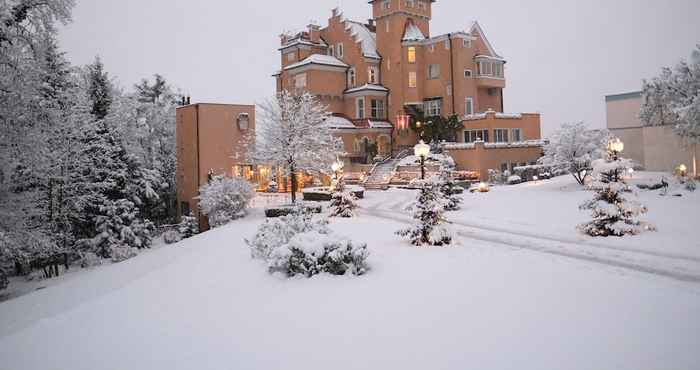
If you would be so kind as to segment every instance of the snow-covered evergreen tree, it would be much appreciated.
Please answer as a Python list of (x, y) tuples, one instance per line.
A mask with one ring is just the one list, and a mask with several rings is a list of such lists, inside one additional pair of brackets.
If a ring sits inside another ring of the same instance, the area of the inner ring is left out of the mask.
[(331, 199), (329, 207), (330, 213), (329, 212), (330, 217), (337, 217), (350, 218), (355, 216), (355, 210), (357, 206), (356, 202), (357, 200), (355, 196), (345, 184), (341, 176), (336, 183), (331, 195)]
[(593, 162), (593, 172), (594, 180), (588, 185), (589, 189), (595, 192), (594, 198), (584, 203), (579, 207), (583, 210), (591, 210), (593, 220), (579, 226), (579, 230), (591, 236), (613, 236), (636, 235), (645, 230), (651, 230), (654, 226), (636, 219), (641, 215), (647, 212), (647, 208), (634, 199), (634, 194), (624, 179), (624, 175), (632, 164), (630, 160), (618, 158), (611, 154), (607, 159), (599, 159)]
[(189, 215), (182, 215), (181, 221), (178, 225), (178, 231), (182, 237), (186, 239), (198, 234), (200, 232), (198, 223), (196, 217)]
[[(700, 44), (692, 53), (690, 61), (682, 61), (673, 68), (664, 68), (660, 75), (643, 83), (643, 102), (640, 114), (641, 120), (648, 125), (674, 125), (674, 131), (685, 141), (686, 145), (697, 146), (700, 142)], [(693, 174), (697, 177), (697, 158), (693, 157)]]
[(113, 92), (110, 80), (106, 71), (104, 71), (104, 66), (99, 57), (96, 57), (94, 62), (87, 67), (88, 74), (87, 76), (89, 83), (88, 93), (92, 106), (91, 113), (98, 119), (104, 119), (109, 112), (110, 107), (112, 103), (112, 99)]
[(408, 228), (397, 231), (396, 234), (400, 236), (407, 237), (413, 245), (420, 246), (426, 245), (433, 246), (440, 246), (452, 244), (453, 234), (447, 224), (448, 222), (444, 215), (446, 202), (440, 190), (440, 183), (429, 179), (417, 183), (420, 187), (416, 201), (409, 206), (408, 210), (413, 212), (414, 225)]
[(229, 222), (244, 216), (250, 202), (255, 195), (253, 186), (245, 180), (238, 178), (231, 178), (224, 176), (214, 176), (209, 182), (200, 188), (199, 207), (202, 213), (208, 217), (209, 223), (214, 228), (224, 225)]
[(252, 156), (255, 162), (262, 163), (283, 169), (284, 174), (291, 177), (292, 191), (292, 201), (296, 202), (297, 182), (297, 173), (302, 172), (316, 173), (328, 171), (331, 165), (342, 152), (342, 141), (333, 135), (326, 122), (329, 115), (325, 106), (321, 104), (316, 97), (306, 92), (298, 95), (294, 95), (287, 91), (283, 91), (273, 99), (266, 102), (259, 106), (260, 113), (256, 128), (255, 147)]
[(592, 161), (605, 157), (606, 148), (609, 138), (609, 133), (605, 130), (593, 130), (588, 128), (584, 122), (577, 122), (573, 123), (565, 123), (550, 137), (549, 143), (544, 146), (544, 155), (538, 162), (555, 170), (569, 171), (579, 184), (584, 185), (586, 177), (589, 176), (592, 170)]
[(445, 163), (443, 163), (440, 169), (439, 177), (438, 181), (440, 185), (440, 191), (445, 201), (444, 209), (447, 211), (452, 211), (459, 210), (462, 202), (462, 198), (460, 195), (463, 191), (455, 182), (451, 174), (452, 167)]

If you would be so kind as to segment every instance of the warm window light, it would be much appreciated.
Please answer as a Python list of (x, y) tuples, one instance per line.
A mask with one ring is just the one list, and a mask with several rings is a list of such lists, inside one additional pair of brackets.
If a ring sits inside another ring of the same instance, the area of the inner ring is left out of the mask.
[(418, 144), (414, 146), (414, 152), (415, 156), (424, 158), (428, 156), (430, 153), (430, 146), (426, 144), (425, 144), (423, 140), (421, 140)]

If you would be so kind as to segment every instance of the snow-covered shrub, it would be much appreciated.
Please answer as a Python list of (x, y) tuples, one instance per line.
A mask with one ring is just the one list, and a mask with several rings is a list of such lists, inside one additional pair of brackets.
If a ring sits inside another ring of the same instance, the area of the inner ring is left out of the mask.
[(514, 175), (508, 177), (507, 182), (509, 185), (513, 185), (522, 183), (523, 182), (521, 177), (516, 175)]
[(356, 275), (362, 275), (368, 270), (367, 259), (369, 253), (365, 244), (356, 244), (349, 240), (341, 238), (333, 234), (323, 234), (318, 231), (307, 231), (293, 236), (287, 243), (274, 250), (269, 261), (269, 267), (272, 272), (283, 272), (289, 276), (302, 275), (308, 277), (321, 273), (329, 273), (335, 275), (342, 275), (349, 273)]
[(9, 284), (9, 280), (7, 275), (4, 269), (0, 268), (0, 291), (1, 291), (7, 288)]
[(133, 202), (123, 199), (120, 200), (108, 203), (100, 208), (101, 215), (97, 216), (96, 221), (96, 227), (99, 234), (86, 242), (90, 246), (89, 250), (104, 258), (114, 258), (112, 252), (116, 250), (119, 255), (118, 260), (123, 260), (122, 258), (133, 253), (125, 253), (124, 250), (134, 248), (140, 249), (150, 247), (152, 240), (152, 233), (156, 227), (148, 220), (141, 220), (138, 216), (138, 211)]
[(690, 179), (686, 181), (685, 185), (685, 189), (688, 191), (693, 192), (697, 189), (697, 185), (695, 181), (696, 180)]
[(297, 212), (300, 207), (304, 213), (314, 214), (318, 214), (322, 213), (322, 206), (318, 204), (308, 203), (299, 203), (299, 202), (293, 205), (285, 205), (270, 207), (265, 208), (265, 213), (266, 217), (271, 218), (286, 216)]
[(591, 210), (593, 220), (578, 226), (581, 231), (591, 236), (614, 236), (635, 235), (645, 230), (654, 230), (654, 226), (636, 219), (639, 215), (647, 213), (647, 208), (635, 200), (629, 197), (634, 194), (624, 180), (623, 175), (631, 165), (631, 161), (625, 159), (609, 158), (608, 160), (600, 159), (593, 162), (593, 175), (595, 179), (587, 187), (596, 193), (593, 199), (585, 202), (579, 207), (583, 210)]
[(102, 258), (101, 258), (96, 254), (92, 252), (85, 252), (87, 253), (82, 253), (80, 257), (79, 264), (82, 268), (87, 268), (101, 265), (102, 263)]
[(214, 176), (209, 183), (200, 188), (199, 206), (203, 214), (207, 216), (209, 220), (209, 224), (214, 228), (224, 225), (233, 220), (243, 217), (248, 206), (255, 194), (252, 185), (243, 179), (237, 178), (230, 178), (223, 176)]
[(355, 195), (346, 187), (340, 178), (331, 196), (331, 201), (329, 206), (330, 212), (330, 217), (337, 217), (350, 218), (355, 216), (355, 210), (357, 207)]
[(183, 238), (181, 234), (178, 230), (167, 230), (163, 235), (163, 239), (166, 244), (173, 244), (178, 242), (182, 240)]
[(418, 196), (415, 202), (406, 209), (413, 212), (413, 217), (416, 221), (414, 225), (408, 228), (397, 231), (396, 234), (400, 236), (407, 237), (413, 245), (419, 246), (426, 245), (437, 246), (448, 245), (452, 243), (453, 236), (451, 231), (447, 225), (447, 221), (444, 216), (446, 202), (440, 191), (440, 184), (430, 180), (425, 180), (420, 188)]
[(118, 263), (134, 257), (138, 255), (138, 249), (131, 247), (127, 245), (117, 245), (112, 247), (110, 252), (112, 261)]
[(329, 222), (325, 219), (314, 219), (311, 213), (306, 211), (298, 206), (293, 212), (287, 215), (276, 218), (269, 218), (259, 227), (256, 234), (252, 240), (245, 240), (250, 247), (253, 258), (268, 260), (275, 249), (289, 242), (293, 236), (297, 234), (311, 231), (315, 231), (322, 234), (326, 234), (330, 232), (327, 226)]
[(191, 237), (199, 233), (199, 225), (196, 217), (189, 215), (183, 215), (180, 224), (179, 223), (177, 229), (182, 239), (186, 239)]

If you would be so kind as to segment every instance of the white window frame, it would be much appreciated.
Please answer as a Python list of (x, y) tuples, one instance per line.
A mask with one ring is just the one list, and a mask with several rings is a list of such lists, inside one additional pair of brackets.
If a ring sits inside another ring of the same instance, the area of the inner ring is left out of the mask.
[(488, 142), (488, 129), (471, 129), (467, 130), (464, 130), (464, 143), (474, 143), (478, 141)]
[[(513, 142), (522, 142), (523, 140), (522, 133), (522, 129), (520, 128), (512, 128), (511, 130), (510, 137)], [(516, 141), (516, 131), (518, 137)]]
[(429, 117), (437, 116), (441, 116), (442, 106), (442, 100), (438, 99), (434, 100), (424, 101), (424, 107), (425, 115)]
[(383, 0), (382, 5), (382, 10), (387, 10), (391, 9), (391, 1), (389, 0)]
[(376, 119), (385, 119), (385, 110), (384, 101), (381, 99), (372, 99), (371, 101), (370, 112), (370, 117)]
[(356, 87), (357, 81), (357, 76), (356, 69), (353, 67), (348, 70), (348, 82), (347, 80), (348, 86), (349, 88), (353, 88)]
[(373, 84), (378, 84), (379, 79), (378, 78), (378, 68), (375, 66), (369, 66), (368, 69), (368, 83)]
[(408, 87), (411, 88), (416, 88), (417, 86), (417, 73), (414, 71), (409, 71), (408, 74)]
[(416, 47), (412, 46), (409, 46), (407, 50), (407, 60), (409, 64), (415, 64), (417, 60), (417, 52)]
[(335, 55), (335, 48), (333, 46), (329, 46), (327, 51), (327, 55), (332, 56), (334, 57)]
[(418, 0), (418, 8), (421, 10), (425, 10), (427, 9), (426, 2), (423, 0)]
[(440, 75), (440, 65), (438, 64), (430, 64), (428, 65), (427, 78), (428, 80), (432, 80), (439, 79)]
[(406, 6), (409, 8), (415, 8), (415, 1), (417, 0), (406, 0)]
[(336, 46), (336, 54), (337, 58), (343, 58), (344, 54), (344, 44), (342, 43), (338, 43)]
[[(493, 142), (496, 143), (509, 143), (509, 130), (505, 128), (494, 128), (493, 131), (494, 131), (494, 135)], [(505, 137), (503, 137), (503, 134), (505, 134)], [(498, 134), (500, 133), (501, 135)]]
[(356, 98), (355, 103), (356, 115), (357, 119), (365, 119), (365, 97), (360, 97)]
[(464, 77), (467, 78), (471, 78), (473, 77), (473, 73), (471, 69), (465, 69), (464, 72)]
[(466, 48), (471, 48), (472, 44), (471, 40), (466, 38), (464, 39), (463, 40), (463, 47)]
[(470, 115), (474, 114), (474, 110), (473, 97), (466, 97), (465, 102), (465, 115)]

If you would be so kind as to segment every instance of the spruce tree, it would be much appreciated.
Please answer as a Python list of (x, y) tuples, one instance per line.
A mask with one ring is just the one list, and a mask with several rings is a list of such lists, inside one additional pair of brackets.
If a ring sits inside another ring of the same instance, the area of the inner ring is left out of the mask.
[(104, 71), (104, 66), (99, 57), (96, 57), (95, 61), (87, 67), (88, 71), (88, 94), (92, 103), (92, 108), (91, 113), (98, 119), (104, 119), (108, 114), (113, 100), (111, 83), (108, 76), (107, 72)]
[(582, 232), (591, 236), (613, 236), (636, 235), (645, 230), (653, 230), (654, 226), (636, 219), (640, 215), (647, 212), (647, 208), (634, 199), (634, 194), (624, 179), (624, 174), (631, 165), (631, 161), (617, 157), (615, 153), (610, 153), (607, 158), (593, 161), (593, 175), (595, 179), (587, 187), (595, 192), (594, 198), (585, 202), (579, 208), (583, 210), (591, 210), (593, 220), (578, 226)]
[(355, 216), (355, 209), (357, 208), (356, 199), (354, 195), (344, 183), (344, 182), (341, 176), (337, 182), (331, 196), (331, 201), (329, 206), (330, 212), (330, 217), (337, 217), (350, 218)]
[(430, 180), (425, 180), (420, 183), (420, 187), (417, 199), (408, 209), (413, 211), (413, 217), (416, 221), (414, 225), (408, 228), (397, 231), (396, 234), (400, 236), (407, 237), (413, 245), (420, 246), (426, 245), (431, 246), (438, 246), (451, 245), (453, 238), (452, 233), (446, 224), (448, 221), (444, 216), (445, 206), (446, 202), (440, 191), (440, 183)]
[(444, 164), (441, 168), (439, 177), (440, 187), (440, 191), (445, 201), (444, 209), (447, 211), (452, 211), (459, 210), (462, 199), (460, 195), (463, 191), (454, 181), (453, 177), (451, 175), (451, 169)]

